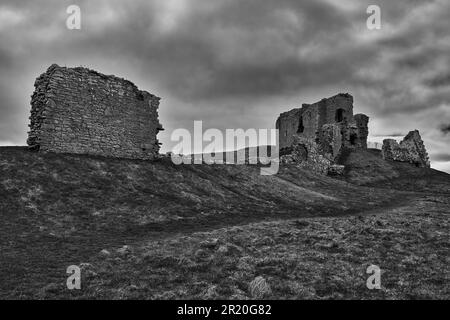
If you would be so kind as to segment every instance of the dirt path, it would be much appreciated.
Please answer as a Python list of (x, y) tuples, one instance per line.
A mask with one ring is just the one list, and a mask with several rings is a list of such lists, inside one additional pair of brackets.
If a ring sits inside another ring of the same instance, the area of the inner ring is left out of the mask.
[[(283, 213), (263, 218), (255, 218), (254, 214), (248, 216), (236, 215), (231, 219), (223, 220), (183, 221), (128, 229), (119, 234), (100, 233), (96, 234), (81, 233), (69, 238), (61, 239), (49, 236), (32, 236), (24, 237), (20, 236), (9, 246), (1, 246), (2, 256), (0, 262), (0, 270), (1, 298), (36, 295), (36, 288), (44, 288), (51, 283), (64, 283), (66, 278), (65, 269), (72, 264), (88, 263), (99, 258), (98, 253), (103, 249), (113, 251), (125, 245), (139, 247), (150, 241), (165, 241), (182, 235), (188, 236), (196, 232), (209, 232), (219, 229), (252, 223), (298, 219), (327, 219), (327, 216), (301, 217), (287, 213)], [(365, 211), (341, 213), (342, 217), (354, 215), (368, 216), (379, 215), (398, 215), (404, 213), (431, 211), (438, 206), (440, 211), (444, 206), (450, 211), (450, 204), (448, 199), (440, 197), (432, 197), (426, 195), (394, 204), (376, 208)]]

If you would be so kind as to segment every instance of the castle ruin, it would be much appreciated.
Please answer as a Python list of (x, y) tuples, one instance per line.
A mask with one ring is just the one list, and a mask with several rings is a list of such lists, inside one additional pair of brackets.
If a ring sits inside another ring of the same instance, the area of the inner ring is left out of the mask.
[(400, 143), (393, 139), (387, 139), (383, 140), (382, 155), (383, 159), (393, 161), (406, 162), (414, 165), (417, 167), (430, 167), (430, 163), (428, 155), (418, 130), (413, 130), (415, 131), (410, 131)]
[(341, 153), (345, 148), (367, 148), (368, 125), (369, 117), (363, 114), (353, 114), (353, 97), (347, 93), (341, 93), (312, 104), (303, 104), (301, 108), (297, 108), (281, 114), (276, 122), (276, 127), (279, 131), (279, 140), (280, 154), (285, 162), (295, 162), (324, 173), (338, 168), (332, 167)]
[[(152, 160), (158, 155), (160, 147), (157, 137), (158, 132), (163, 129), (158, 119), (159, 97), (139, 89), (130, 81), (111, 75), (106, 75), (83, 67), (69, 68), (53, 64), (35, 80), (35, 90), (32, 95), (30, 123), (27, 142), (29, 149), (47, 152), (84, 154), (133, 159)], [(279, 152), (281, 163), (292, 163), (325, 174), (343, 174), (344, 166), (338, 164), (339, 158), (346, 149), (367, 149), (368, 125), (369, 117), (363, 114), (353, 114), (353, 97), (347, 93), (341, 93), (312, 104), (302, 104), (302, 108), (296, 108), (280, 114), (276, 122), (276, 127), (279, 131)], [(430, 167), (429, 159), (419, 132), (415, 130), (410, 132), (400, 144), (390, 138), (383, 142), (382, 155), (385, 160), (408, 162), (420, 167)]]
[(27, 142), (30, 149), (51, 152), (86, 154), (135, 159), (152, 159), (158, 154), (160, 145), (156, 137), (159, 131), (163, 130), (158, 118), (159, 97), (144, 91), (139, 90), (132, 82), (115, 76), (108, 76), (83, 67), (72, 68), (62, 67), (54, 64), (35, 80), (35, 90), (32, 96), (31, 104), (30, 129)]

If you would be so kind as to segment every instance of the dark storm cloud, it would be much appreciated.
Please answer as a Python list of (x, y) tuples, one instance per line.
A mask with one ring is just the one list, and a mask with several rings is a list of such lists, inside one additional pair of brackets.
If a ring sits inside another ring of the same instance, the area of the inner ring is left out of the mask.
[(450, 73), (441, 73), (443, 74), (439, 74), (431, 78), (426, 80), (425, 84), (431, 87), (435, 87), (450, 86)]
[(399, 132), (396, 132), (392, 133), (378, 134), (374, 134), (371, 136), (378, 137), (404, 137), (405, 135), (406, 134), (398, 133)]
[[(0, 141), (25, 141), (29, 102), (35, 78), (53, 62), (70, 66), (85, 65), (108, 74), (116, 74), (136, 82), (138, 86), (163, 97), (160, 116), (167, 130), (162, 134), (164, 146), (170, 145), (168, 132), (179, 126), (190, 127), (192, 119), (201, 119), (214, 125), (253, 127), (272, 125), (278, 112), (340, 92), (350, 92), (355, 96), (355, 112), (364, 112), (371, 116), (371, 132), (375, 134), (406, 132), (417, 127), (432, 148), (441, 148), (446, 142), (442, 136), (431, 131), (450, 115), (450, 91), (448, 72), (450, 68), (449, 19), (450, 2), (444, 0), (432, 1), (377, 1), (382, 11), (382, 30), (369, 32), (366, 27), (366, 8), (372, 1), (284, 0), (209, 1), (205, 0), (117, 1), (21, 1), (3, 0), (0, 6), (0, 113)], [(82, 30), (70, 31), (65, 28), (66, 7), (78, 3), (82, 12)]]
[(445, 134), (449, 134), (450, 132), (450, 124), (446, 125), (441, 126), (440, 130)]
[[(316, 1), (252, 1), (218, 2), (217, 8), (208, 10), (206, 15), (202, 10), (188, 9), (188, 17), (182, 17), (174, 31), (167, 32), (158, 26), (158, 7), (141, 3), (123, 9), (114, 24), (81, 40), (80, 46), (84, 51), (88, 48), (96, 48), (121, 57), (132, 57), (143, 62), (143, 70), (157, 78), (179, 98), (194, 100), (223, 98), (229, 96), (275, 95), (298, 91), (300, 87), (332, 84), (342, 80), (342, 74), (351, 74), (354, 69), (358, 68), (358, 55), (370, 55), (369, 51), (363, 47), (357, 52), (345, 47), (344, 42), (351, 27), (351, 22), (339, 11), (329, 4)], [(315, 51), (308, 51), (308, 45), (315, 46)], [(320, 54), (324, 57), (315, 61), (314, 56)], [(306, 49), (303, 57), (300, 49)], [(321, 20), (327, 23), (316, 23)], [(338, 65), (336, 59), (341, 60)]]

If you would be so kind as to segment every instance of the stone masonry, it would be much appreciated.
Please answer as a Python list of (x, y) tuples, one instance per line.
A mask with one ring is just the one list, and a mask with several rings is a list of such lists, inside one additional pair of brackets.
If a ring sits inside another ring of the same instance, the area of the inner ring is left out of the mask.
[(411, 163), (418, 167), (430, 167), (430, 162), (425, 147), (418, 130), (414, 130), (409, 132), (401, 142), (399, 143), (393, 139), (387, 139), (383, 140), (382, 154), (384, 159), (387, 160)]
[[(295, 162), (319, 172), (327, 172), (331, 168), (333, 172), (341, 172), (343, 168), (332, 168), (337, 159), (345, 148), (367, 148), (368, 124), (369, 118), (363, 114), (353, 115), (353, 97), (347, 93), (341, 93), (312, 104), (303, 104), (301, 108), (297, 108), (281, 114), (276, 122), (276, 127), (279, 131), (279, 141), (280, 153), (283, 162)], [(298, 151), (306, 149), (299, 153)]]
[(31, 104), (30, 129), (27, 142), (30, 149), (48, 152), (88, 154), (122, 158), (139, 159), (152, 159), (159, 153), (159, 143), (156, 137), (158, 132), (163, 129), (158, 119), (158, 108), (160, 98), (145, 91), (141, 91), (130, 81), (114, 76), (108, 76), (82, 67), (72, 68), (61, 67), (53, 63), (35, 82), (35, 90), (32, 96)]

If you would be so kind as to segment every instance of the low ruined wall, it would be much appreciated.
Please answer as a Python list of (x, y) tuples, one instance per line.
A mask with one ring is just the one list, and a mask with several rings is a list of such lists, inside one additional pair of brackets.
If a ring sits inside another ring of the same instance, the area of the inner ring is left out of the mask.
[(384, 159), (387, 160), (411, 163), (419, 167), (430, 167), (429, 159), (423, 142), (419, 133), (416, 129), (415, 131), (410, 131), (406, 137), (399, 143), (393, 139), (386, 139), (383, 141), (382, 154)]
[(27, 142), (31, 149), (54, 152), (86, 154), (137, 159), (152, 159), (159, 151), (159, 145), (156, 135), (162, 128), (158, 120), (158, 114), (159, 98), (145, 91), (140, 91), (132, 82), (113, 76), (107, 76), (92, 70), (84, 68), (69, 68), (53, 65), (36, 80), (31, 102), (30, 130)]
[(314, 140), (298, 136), (294, 136), (294, 141), (291, 152), (289, 154), (283, 155), (280, 158), (281, 163), (288, 164), (293, 164), (298, 167), (308, 169), (317, 173), (322, 174), (327, 174), (331, 165), (332, 165), (332, 161), (321, 153), (320, 146), (315, 143)]

